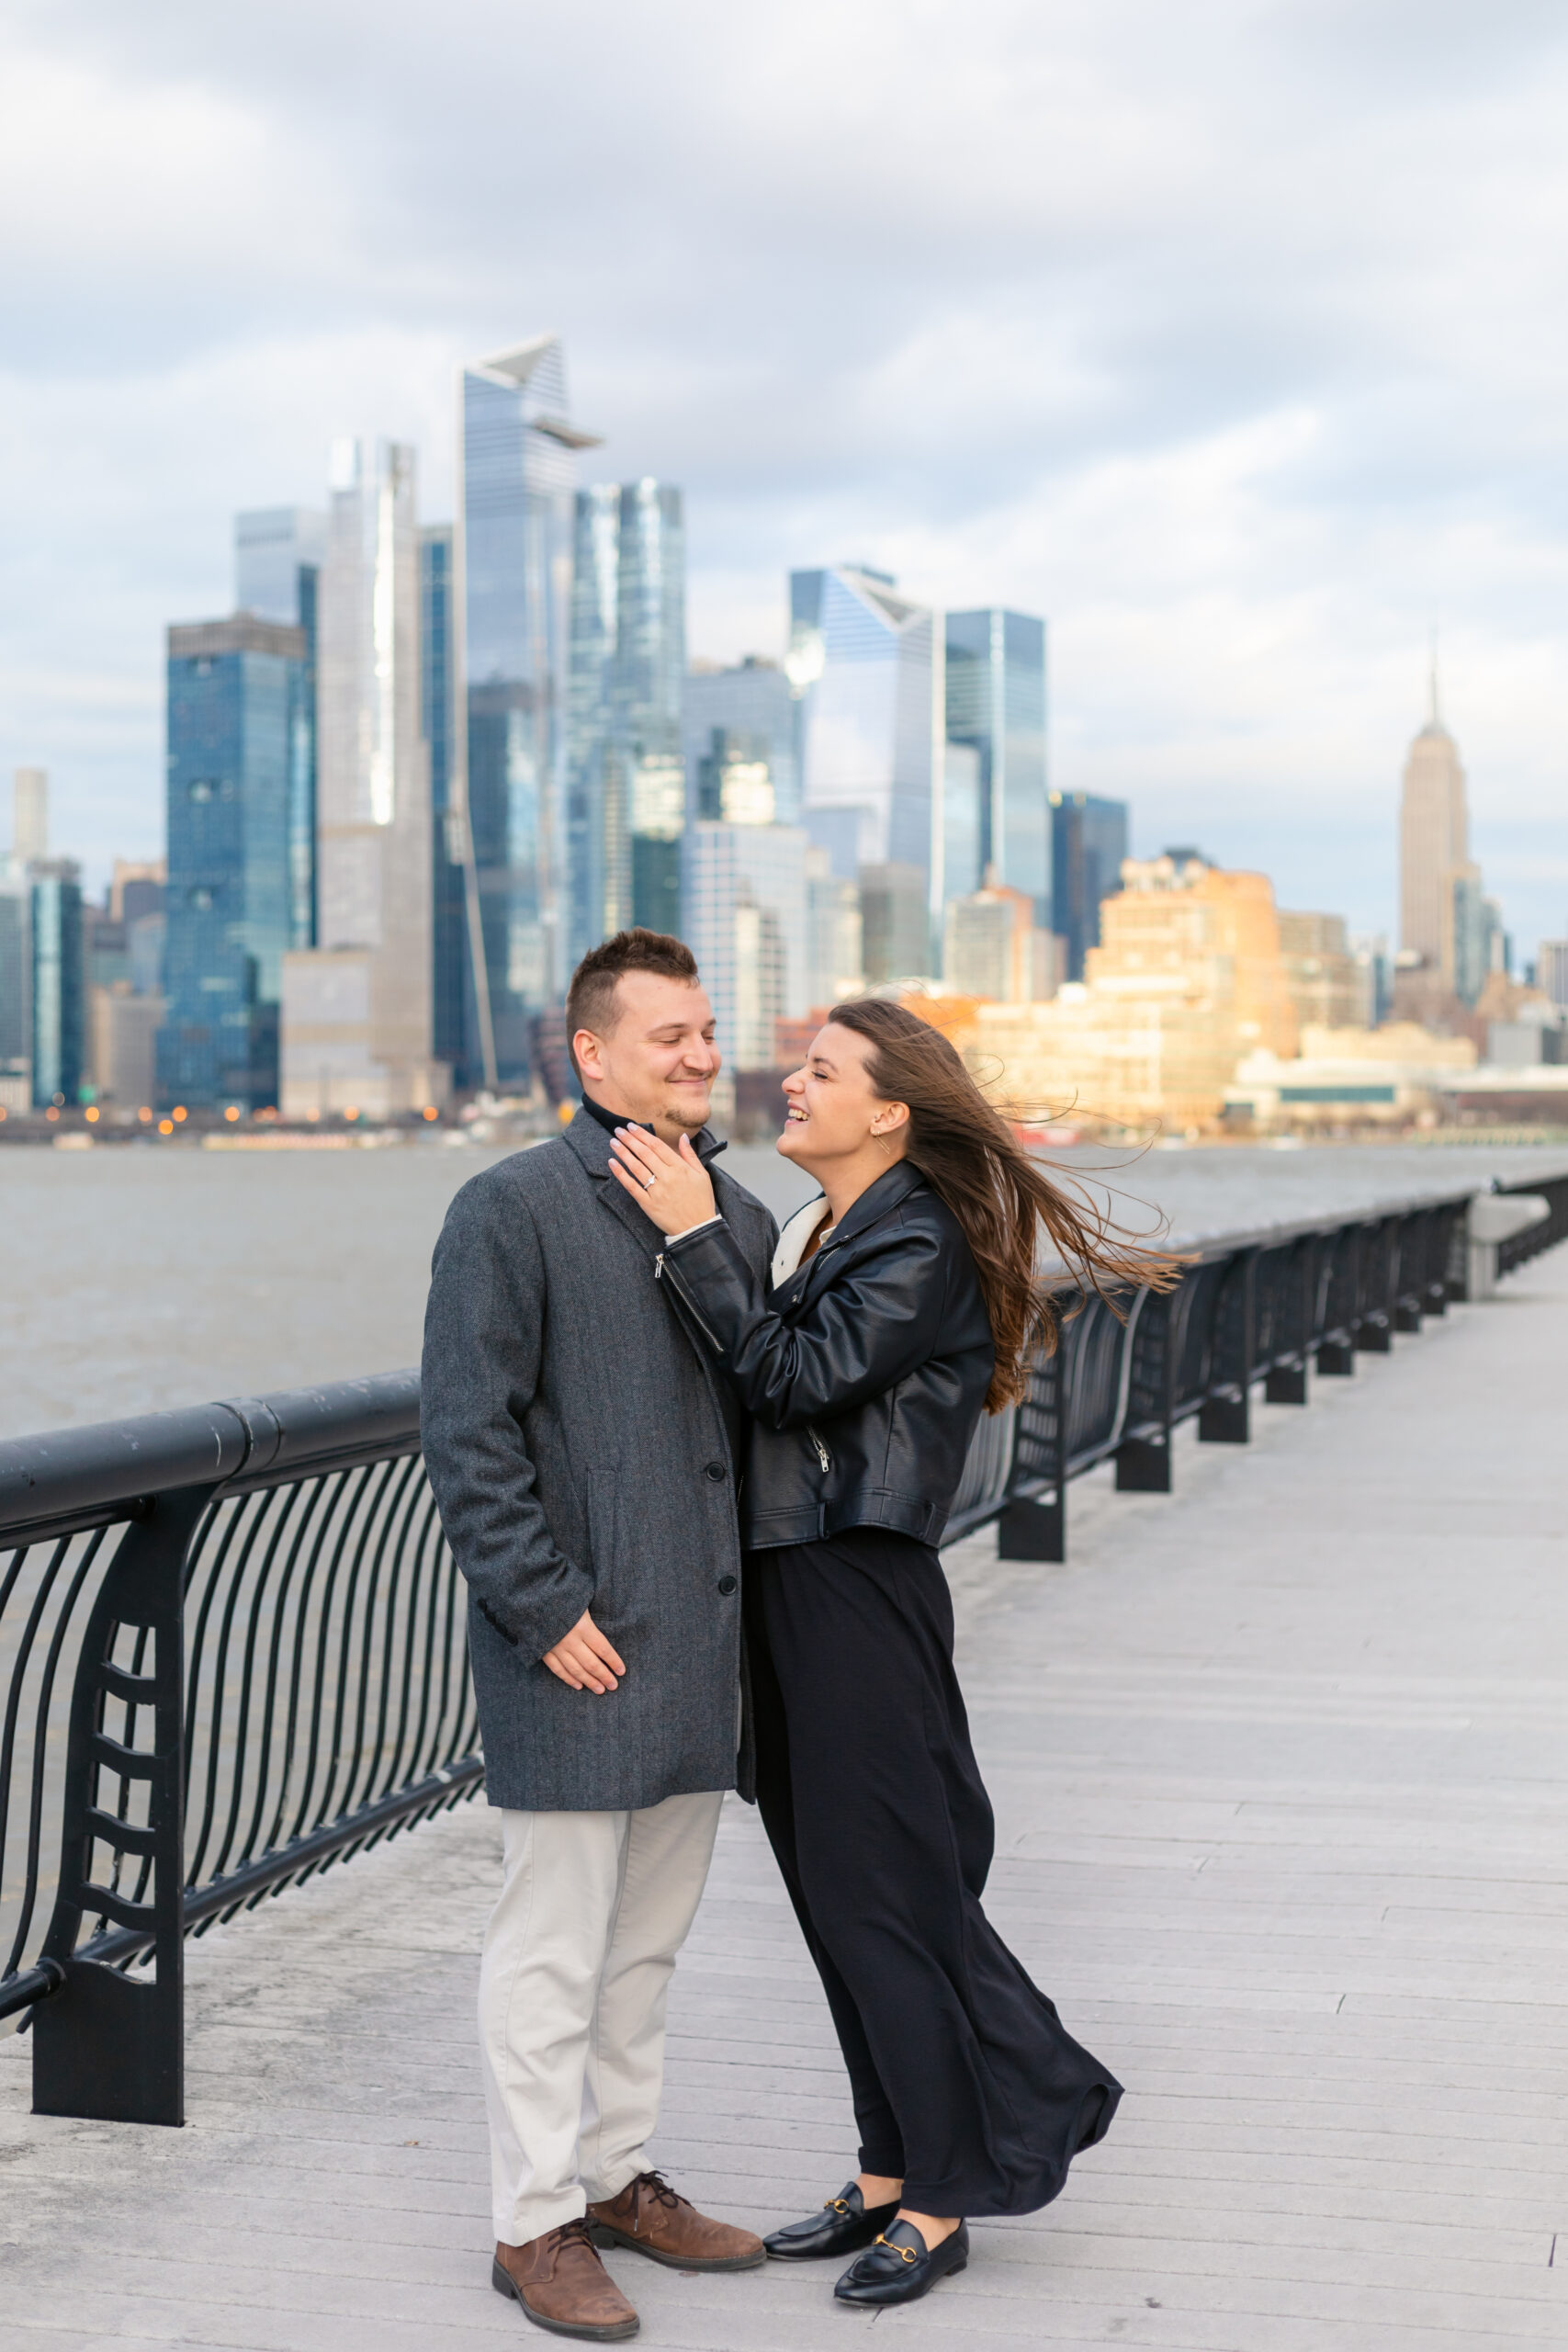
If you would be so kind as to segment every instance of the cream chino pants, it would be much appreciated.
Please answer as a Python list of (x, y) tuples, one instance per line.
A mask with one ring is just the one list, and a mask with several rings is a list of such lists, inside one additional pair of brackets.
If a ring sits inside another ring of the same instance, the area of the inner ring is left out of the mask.
[(657, 2122), (662, 2082), (667, 1987), (705, 1884), (722, 1801), (720, 1792), (672, 1797), (651, 1808), (617, 1812), (503, 1812), (504, 1883), (481, 1948), (479, 2013), (491, 2146), (494, 2229), (499, 2242), (517, 2246), (582, 2214), (587, 2203), (614, 2197), (648, 2166), (646, 2144)]

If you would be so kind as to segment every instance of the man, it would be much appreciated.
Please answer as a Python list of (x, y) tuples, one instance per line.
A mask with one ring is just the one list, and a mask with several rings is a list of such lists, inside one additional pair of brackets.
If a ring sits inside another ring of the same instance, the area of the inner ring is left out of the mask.
[[(634, 2335), (637, 2315), (604, 2270), (594, 2242), (631, 2247), (685, 2270), (752, 2268), (766, 2258), (760, 2237), (703, 2217), (648, 2167), (645, 2146), (658, 2119), (667, 1983), (702, 1895), (724, 1790), (736, 1785), (740, 1721), (737, 1406), (685, 1332), (660, 1272), (664, 1237), (608, 1173), (615, 1125), (640, 1122), (671, 1144), (688, 1135), (706, 1165), (720, 1149), (705, 1127), (719, 1056), (694, 958), (679, 940), (640, 929), (619, 934), (583, 958), (568, 993), (568, 1029), (584, 1100), (561, 1137), (508, 1159), (466, 1185), (452, 1204), (434, 1255), (423, 1370), (423, 1446), (446, 1533), (470, 1589), (469, 1639), (491, 1803), (502, 1809), (505, 1878), (482, 1950), (479, 2009), (497, 2243), (492, 2278), (542, 2328), (598, 2341)], [(759, 1272), (767, 1268), (776, 1232), (761, 1204), (714, 1168), (717, 1205)]]

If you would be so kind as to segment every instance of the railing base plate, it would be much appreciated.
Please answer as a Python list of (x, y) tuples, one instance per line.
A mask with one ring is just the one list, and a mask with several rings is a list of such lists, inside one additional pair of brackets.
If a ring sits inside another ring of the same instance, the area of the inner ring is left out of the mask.
[(1268, 1403), (1285, 1406), (1305, 1406), (1308, 1402), (1307, 1375), (1305, 1366), (1277, 1366), (1267, 1374), (1265, 1383), (1265, 1399)]
[(173, 2126), (183, 2125), (183, 2038), (181, 1988), (132, 1979), (100, 1962), (66, 1962), (64, 1986), (33, 2011), (33, 2112), (39, 2114)]
[(1138, 1439), (1124, 1440), (1116, 1453), (1116, 1491), (1168, 1494), (1172, 1491), (1171, 1451), (1168, 1442)]
[(1213, 1443), (1246, 1443), (1249, 1442), (1249, 1422), (1247, 1398), (1210, 1397), (1200, 1408), (1198, 1434), (1200, 1442)]
[(1011, 1501), (998, 1520), (999, 1559), (1057, 1563), (1065, 1562), (1065, 1511), (1061, 1495), (1051, 1500), (1023, 1499)]

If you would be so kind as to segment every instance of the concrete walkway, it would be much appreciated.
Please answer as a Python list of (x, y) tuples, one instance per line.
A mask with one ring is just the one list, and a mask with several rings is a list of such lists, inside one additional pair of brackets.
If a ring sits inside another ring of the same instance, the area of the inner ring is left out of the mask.
[[(1563, 1539), (1568, 1518), (1568, 1251), (1337, 1381), (1316, 1382), (1309, 1411), (1258, 1408), (1251, 1449), (1181, 1447), (1175, 1498), (1117, 1498), (1100, 1478), (1073, 1490), (1068, 1567), (1000, 1566), (984, 1536), (948, 1555), (962, 1609), (962, 1664), (1000, 1827), (989, 1907), (1015, 1950), (1129, 2086), (1117, 2127), (1043, 2216), (978, 2227), (970, 2271), (906, 2313), (863, 2318), (830, 2305), (831, 2271), (695, 2279), (613, 2256), (650, 2346), (812, 2352), (874, 2326), (943, 2346), (1148, 2346), (1211, 2352), (1420, 2352), (1568, 2344), (1568, 1593)], [(476, 1955), (496, 1849), (485, 1813), (466, 1810), (198, 1945), (191, 1965), (190, 2125), (181, 2133), (31, 2118), (23, 2043), (0, 2043), (0, 2340), (7, 2352), (91, 2352), (158, 2343), (248, 2352), (434, 2352), (475, 2342), (543, 2343), (489, 2288), (483, 2126), (470, 2038)], [(696, 2199), (758, 2227), (812, 2207), (852, 2168), (852, 2131), (824, 2009), (752, 1815), (729, 1808), (707, 1905), (677, 1980), (662, 2162)]]

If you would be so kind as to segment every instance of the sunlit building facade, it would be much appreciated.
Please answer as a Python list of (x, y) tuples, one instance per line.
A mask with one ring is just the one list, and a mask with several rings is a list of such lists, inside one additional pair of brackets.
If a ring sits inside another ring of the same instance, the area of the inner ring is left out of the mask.
[(977, 1005), (964, 1042), (974, 1069), (1012, 1109), (1031, 1119), (1077, 1118), (1138, 1132), (1205, 1132), (1220, 1120), (1228, 1086), (1243, 1056), (1259, 1049), (1286, 1061), (1296, 1053), (1299, 1031), (1288, 985), (1270, 884), (1263, 875), (1217, 870), (1195, 853), (1184, 851), (1124, 865), (1124, 888), (1101, 905), (1102, 944), (1087, 954), (1085, 982), (1063, 986), (1051, 1002)]

